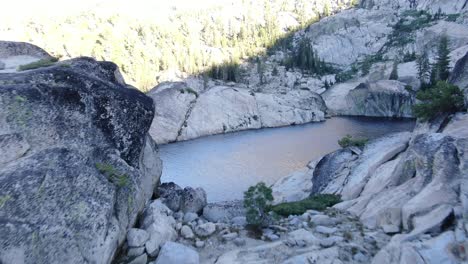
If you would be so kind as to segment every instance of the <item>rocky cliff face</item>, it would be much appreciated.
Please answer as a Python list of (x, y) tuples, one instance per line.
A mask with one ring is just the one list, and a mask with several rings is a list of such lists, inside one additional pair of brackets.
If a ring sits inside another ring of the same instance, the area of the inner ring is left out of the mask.
[(307, 90), (295, 90), (282, 93), (268, 93), (256, 92), (241, 85), (216, 85), (205, 89), (201, 83), (195, 80), (194, 82), (187, 82), (165, 83), (157, 87), (148, 94), (156, 103), (156, 113), (150, 133), (157, 143), (166, 143), (175, 141), (186, 140), (208, 135), (268, 127), (276, 127), (324, 120), (326, 107), (324, 102), (318, 94)]
[(58, 63), (52, 66), (16, 73), (0, 74), (0, 158), (0, 263), (110, 263), (119, 245), (123, 243), (128, 229), (135, 223), (137, 215), (151, 196), (161, 173), (161, 165), (155, 143), (147, 134), (154, 114), (154, 105), (151, 99), (136, 90), (127, 88), (119, 77), (116, 65), (109, 62), (98, 62), (89, 58), (80, 58)]
[[(273, 50), (261, 64), (252, 61), (241, 64), (242, 73), (238, 83), (226, 83), (210, 80), (196, 81), (192, 78), (180, 80), (183, 84), (164, 83), (150, 92), (153, 99), (166, 105), (157, 110), (152, 134), (156, 141), (162, 143), (195, 138), (200, 136), (249, 129), (296, 124), (322, 120), (318, 111), (333, 115), (343, 115), (385, 117), (413, 117), (412, 107), (416, 101), (415, 96), (420, 84), (415, 56), (427, 52), (430, 60), (435, 61), (438, 42), (442, 34), (446, 34), (449, 39), (451, 66), (454, 70), (452, 79), (455, 84), (464, 87), (465, 55), (468, 50), (468, 15), (466, 1), (449, 1), (365, 0), (358, 6), (323, 19), (296, 33), (291, 39), (291, 47), (284, 50)], [(308, 40), (318, 56), (341, 72), (320, 76), (294, 69), (287, 69), (282, 62), (302, 40)], [(192, 90), (197, 93), (178, 93), (173, 90), (156, 91), (161, 88), (180, 85), (179, 90)], [(395, 60), (397, 64), (398, 80), (389, 80)], [(320, 97), (325, 101), (326, 109), (322, 106)]]
[[(466, 130), (468, 115), (464, 113), (459, 113), (445, 121), (426, 125), (420, 124), (414, 133), (402, 133), (390, 135), (370, 142), (361, 153), (346, 149), (329, 154), (315, 162), (304, 175), (311, 175), (301, 179), (305, 181), (312, 180), (312, 187), (307, 190), (301, 190), (295, 196), (300, 196), (307, 192), (314, 194), (319, 193), (331, 193), (340, 194), (345, 202), (333, 206), (357, 216), (365, 228), (380, 229), (389, 234), (395, 234), (390, 241), (374, 258), (372, 263), (408, 263), (415, 260), (419, 263), (462, 263), (466, 261), (466, 256), (460, 249), (466, 247), (468, 228), (466, 224), (467, 211), (466, 206), (466, 184), (468, 173), (466, 166), (467, 160), (465, 154), (468, 150)], [(279, 181), (274, 187), (280, 195), (287, 187), (282, 187), (284, 181)]]
[(464, 91), (465, 97), (465, 105), (468, 106), (468, 51), (461, 59), (457, 61), (455, 65), (450, 78), (450, 82), (458, 86)]

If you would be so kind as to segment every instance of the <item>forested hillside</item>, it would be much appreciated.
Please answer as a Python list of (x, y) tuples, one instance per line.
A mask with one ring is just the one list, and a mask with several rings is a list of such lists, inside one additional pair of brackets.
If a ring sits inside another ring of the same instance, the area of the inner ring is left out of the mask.
[[(196, 74), (221, 64), (236, 65), (244, 59), (264, 53), (266, 48), (272, 46), (278, 39), (337, 11), (348, 7), (356, 2), (351, 0), (318, 1), (314, 0), (271, 0), (251, 1), (224, 1), (206, 8), (186, 8), (165, 3), (144, 3), (135, 10), (127, 10), (123, 12), (112, 12), (114, 5), (107, 3), (97, 6), (93, 12), (29, 19), (19, 23), (0, 25), (0, 35), (3, 39), (12, 38), (33, 43), (49, 51), (55, 56), (67, 58), (79, 56), (90, 56), (100, 60), (113, 61), (119, 65), (128, 82), (143, 90), (148, 90), (164, 79), (164, 75), (171, 75), (183, 73)], [(211, 71), (212, 76), (227, 79), (227, 72)], [(149, 11), (154, 8), (154, 15)], [(145, 14), (140, 10), (146, 10)]]

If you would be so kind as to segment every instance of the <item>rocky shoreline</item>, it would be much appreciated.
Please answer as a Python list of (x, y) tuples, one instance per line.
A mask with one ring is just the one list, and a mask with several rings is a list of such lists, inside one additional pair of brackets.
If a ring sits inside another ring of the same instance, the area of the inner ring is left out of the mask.
[[(144, 256), (129, 263), (140, 263), (144, 259), (150, 263), (305, 263), (312, 260), (321, 263), (413, 263), (463, 263), (468, 261), (464, 248), (468, 247), (468, 235), (466, 200), (467, 163), (466, 156), (468, 135), (465, 130), (468, 125), (468, 114), (460, 113), (453, 116), (442, 118), (430, 124), (420, 122), (414, 132), (396, 133), (371, 141), (361, 151), (351, 148), (336, 151), (310, 163), (306, 172), (292, 174), (283, 178), (273, 185), (275, 203), (297, 201), (317, 193), (334, 193), (340, 195), (344, 201), (322, 212), (310, 210), (301, 215), (293, 215), (279, 219), (257, 233), (248, 228), (241, 201), (206, 204), (206, 195), (202, 189), (181, 188), (172, 183), (161, 185), (158, 190), (160, 198), (151, 202), (150, 208), (156, 206), (167, 214), (168, 219), (157, 224), (166, 226), (165, 230), (171, 230), (170, 235), (160, 242), (163, 249), (166, 241), (176, 241), (168, 246), (182, 248), (171, 253), (166, 252), (161, 259)], [(131, 260), (136, 249), (129, 247), (126, 260)], [(309, 186), (304, 188), (291, 188), (291, 181), (301, 186)], [(146, 237), (151, 238), (151, 229)]]
[[(133, 228), (127, 234), (127, 243), (123, 246), (126, 255), (116, 263), (144, 264), (149, 263), (249, 263), (257, 261), (262, 261), (270, 263), (301, 263), (307, 259), (312, 259), (318, 261), (330, 261), (322, 263), (335, 263), (340, 259), (346, 262), (359, 263), (368, 263), (377, 252), (390, 240), (390, 236), (386, 234), (381, 230), (364, 228), (357, 218), (348, 213), (331, 208), (324, 212), (310, 210), (299, 216), (292, 216), (278, 220), (276, 223), (264, 228), (260, 232), (250, 229), (247, 225), (244, 209), (241, 201), (226, 202), (211, 204), (205, 204), (200, 214), (194, 213), (200, 206), (205, 196), (202, 190), (198, 190), (198, 195), (192, 196), (186, 194), (191, 188), (182, 189), (173, 183), (163, 184), (158, 188), (158, 192), (164, 194), (161, 198), (151, 201), (141, 219), (139, 228)], [(181, 210), (170, 210), (167, 205), (174, 208), (173, 197), (179, 195), (186, 206)], [(155, 240), (161, 248), (160, 253), (153, 251)], [(159, 226), (153, 229), (147, 224)], [(192, 197), (188, 203), (187, 196)]]
[[(468, 113), (464, 112), (440, 116), (424, 123), (420, 122), (413, 132), (392, 134), (370, 141), (361, 149), (353, 147), (341, 149), (310, 162), (307, 167), (280, 180), (272, 186), (275, 203), (296, 201), (318, 194), (336, 194), (343, 201), (321, 212), (309, 210), (302, 214), (278, 219), (257, 233), (247, 228), (242, 201), (208, 204), (205, 192), (201, 189), (159, 183), (163, 166), (156, 145), (220, 133), (321, 121), (328, 115), (347, 115), (411, 117), (418, 84), (418, 74), (416, 61), (396, 62), (397, 80), (389, 80), (391, 65), (404, 54), (431, 49), (443, 32), (450, 40), (451, 73), (449, 81), (459, 86), (468, 101), (468, 21), (465, 0), (448, 1), (362, 0), (361, 6), (322, 20), (299, 33), (310, 38), (321, 57), (345, 70), (373, 59), (376, 52), (388, 58), (372, 63), (368, 72), (360, 69), (352, 79), (338, 83), (336, 75), (312, 76), (278, 66), (277, 56), (270, 56), (265, 63), (264, 78), (260, 78), (253, 63), (244, 64), (245, 75), (240, 83), (229, 83), (193, 78), (162, 84), (146, 95), (125, 83), (117, 66), (111, 62), (100, 62), (87, 57), (58, 61), (43, 50), (30, 44), (0, 41), (0, 193), (0, 263), (129, 263), (133, 264), (226, 263), (371, 263), (375, 264), (406, 263), (431, 264), (468, 262)], [(455, 17), (440, 17), (418, 25), (410, 8), (460, 14)], [(413, 27), (409, 33), (413, 41), (395, 44), (393, 40), (402, 36), (393, 34), (399, 22)], [(428, 58), (433, 61), (436, 55), (431, 51)], [(324, 89), (324, 82), (335, 84)]]

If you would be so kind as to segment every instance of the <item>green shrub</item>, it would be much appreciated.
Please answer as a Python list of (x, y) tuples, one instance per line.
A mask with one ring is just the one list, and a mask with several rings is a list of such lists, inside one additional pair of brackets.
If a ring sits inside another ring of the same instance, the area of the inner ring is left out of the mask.
[(330, 207), (340, 202), (341, 200), (340, 196), (331, 194), (320, 194), (318, 195), (312, 196), (303, 200), (295, 202), (282, 203), (274, 206), (270, 210), (277, 214), (283, 216), (296, 215), (300, 215), (309, 210), (320, 210), (320, 211), (324, 210), (328, 207)]
[(51, 58), (42, 59), (28, 64), (22, 65), (21, 64), (18, 68), (18, 71), (22, 71), (40, 68), (43, 67), (51, 66), (52, 65), (59, 60), (56, 58), (51, 57)]
[(198, 93), (194, 90), (192, 88), (188, 88), (185, 90), (189, 93), (190, 93), (194, 94), (197, 98), (198, 97)]
[(368, 141), (368, 139), (367, 138), (355, 139), (350, 135), (346, 135), (346, 136), (339, 140), (338, 143), (342, 148), (345, 148), (353, 146), (361, 148), (365, 146)]
[(269, 217), (268, 213), (272, 203), (273, 199), (272, 192), (271, 188), (267, 187), (262, 181), (254, 186), (249, 187), (249, 188), (244, 194), (244, 206), (246, 210), (246, 215), (247, 223), (250, 225), (259, 227), (268, 224)]
[(336, 82), (340, 83), (345, 82), (351, 79), (355, 76), (358, 71), (358, 69), (354, 66), (349, 70), (348, 70), (340, 72), (335, 76)]
[(425, 90), (422, 90), (417, 93), (417, 98), (422, 102), (414, 106), (414, 113), (416, 117), (426, 121), (440, 114), (447, 113), (454, 113), (463, 109), (464, 105), (464, 101), (463, 92), (456, 86), (449, 83), (445, 81), (438, 81), (435, 85)]
[(124, 187), (128, 185), (128, 177), (126, 174), (122, 174), (117, 171), (112, 165), (103, 163), (96, 163), (95, 165), (99, 172), (107, 176), (109, 180), (120, 187)]

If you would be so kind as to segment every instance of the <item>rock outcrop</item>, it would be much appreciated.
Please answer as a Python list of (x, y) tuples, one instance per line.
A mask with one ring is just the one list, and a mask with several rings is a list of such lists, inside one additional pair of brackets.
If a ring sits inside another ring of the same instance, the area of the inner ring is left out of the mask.
[(450, 82), (458, 86), (459, 86), (459, 88), (463, 90), (465, 95), (465, 104), (468, 108), (468, 51), (464, 56), (459, 59), (456, 63), (450, 77)]
[(157, 143), (165, 143), (186, 140), (208, 135), (268, 127), (275, 127), (312, 122), (323, 121), (325, 117), (325, 103), (319, 95), (307, 90), (295, 90), (282, 93), (265, 93), (255, 92), (243, 87), (219, 85), (204, 90), (203, 86), (187, 83), (165, 83), (151, 91), (147, 94), (152, 97), (156, 103), (156, 113), (150, 133)]
[[(339, 150), (320, 159), (306, 173), (312, 175), (312, 194), (321, 193), (332, 193), (341, 195), (344, 202), (333, 206), (337, 209), (346, 211), (358, 217), (360, 222), (367, 228), (373, 229), (378, 228), (389, 234), (398, 234), (377, 254), (372, 263), (407, 263), (416, 259), (421, 263), (460, 263), (467, 261), (466, 256), (460, 249), (467, 246), (467, 227), (465, 223), (466, 215), (467, 193), (466, 184), (468, 173), (466, 166), (468, 161), (465, 154), (468, 150), (468, 135), (466, 131), (468, 117), (467, 113), (458, 113), (447, 121), (435, 122), (430, 126), (421, 123), (414, 133), (401, 133), (391, 135), (369, 142), (359, 155), (348, 149)], [(297, 190), (298, 194), (302, 196), (302, 190)], [(276, 183), (281, 185), (284, 181)]]
[(345, 84), (336, 86), (325, 92), (323, 97), (331, 114), (344, 115), (366, 116), (377, 117), (412, 117), (412, 107), (415, 101), (415, 96), (413, 92), (406, 89), (406, 85), (398, 81), (386, 80), (383, 80), (371, 83), (362, 83), (352, 88), (353, 84)]
[(29, 63), (37, 61), (41, 59), (48, 59), (52, 58), (47, 52), (40, 48), (34, 45), (24, 42), (20, 42), (0, 41), (0, 73), (11, 72), (16, 72), (18, 66)]
[[(125, 239), (128, 229), (134, 225), (137, 217), (151, 196), (161, 174), (161, 164), (155, 143), (147, 134), (154, 114), (154, 105), (151, 99), (137, 90), (127, 88), (119, 77), (117, 65), (109, 62), (98, 62), (89, 58), (80, 58), (58, 63), (52, 66), (16, 73), (0, 74), (0, 263), (110, 263), (119, 246)], [(23, 49), (24, 44), (18, 44), (17, 48), (9, 49), (14, 51)], [(35, 48), (32, 52), (44, 55), (39, 49)]]

